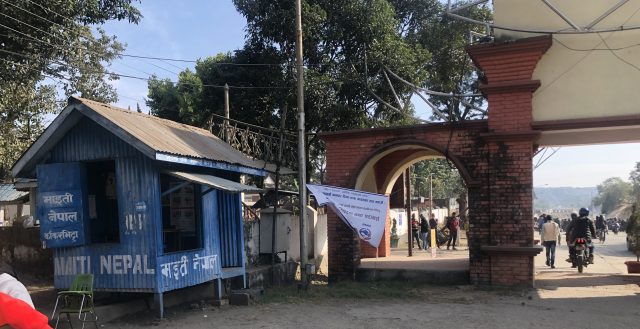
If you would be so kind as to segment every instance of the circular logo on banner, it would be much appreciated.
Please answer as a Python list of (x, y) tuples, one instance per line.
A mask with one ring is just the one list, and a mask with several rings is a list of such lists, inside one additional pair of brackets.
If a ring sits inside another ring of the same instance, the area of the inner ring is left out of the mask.
[(371, 231), (367, 228), (361, 228), (359, 231), (360, 236), (365, 240), (370, 240), (371, 238)]

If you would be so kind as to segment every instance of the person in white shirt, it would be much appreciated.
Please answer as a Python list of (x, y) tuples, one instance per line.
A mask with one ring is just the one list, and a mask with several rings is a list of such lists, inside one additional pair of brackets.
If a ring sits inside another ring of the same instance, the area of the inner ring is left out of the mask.
[(551, 215), (546, 215), (545, 222), (542, 227), (541, 235), (541, 239), (545, 247), (546, 255), (546, 265), (552, 267), (550, 268), (555, 268), (554, 264), (555, 262), (555, 253), (556, 245), (560, 232), (559, 225), (553, 221)]
[(34, 305), (28, 291), (24, 285), (12, 276), (6, 273), (2, 273), (0, 276), (0, 292), (21, 300), (28, 304), (29, 304), (33, 309)]

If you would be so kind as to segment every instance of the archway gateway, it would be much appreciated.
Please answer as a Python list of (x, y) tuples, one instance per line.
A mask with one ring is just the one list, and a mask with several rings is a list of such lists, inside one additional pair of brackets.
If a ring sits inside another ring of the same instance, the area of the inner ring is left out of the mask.
[[(474, 284), (517, 285), (533, 286), (534, 266), (533, 257), (542, 250), (533, 244), (532, 213), (532, 161), (540, 131), (532, 130), (532, 95), (541, 83), (531, 78), (537, 63), (551, 44), (551, 38), (545, 36), (519, 40), (515, 42), (482, 44), (469, 47), (468, 51), (478, 67), (484, 71), (487, 81), (479, 87), (487, 95), (490, 110), (488, 120), (388, 128), (343, 131), (322, 134), (326, 144), (327, 166), (327, 184), (388, 194), (389, 180), (394, 181), (393, 175), (413, 159), (428, 156), (433, 152), (443, 154), (455, 164), (467, 184), (469, 208), (468, 220), (470, 228), (468, 233), (470, 282)], [(352, 279), (361, 257), (375, 256), (375, 251), (363, 246), (348, 227), (330, 212), (328, 218), (329, 258), (329, 280)], [(389, 232), (386, 232), (378, 257), (389, 254)]]

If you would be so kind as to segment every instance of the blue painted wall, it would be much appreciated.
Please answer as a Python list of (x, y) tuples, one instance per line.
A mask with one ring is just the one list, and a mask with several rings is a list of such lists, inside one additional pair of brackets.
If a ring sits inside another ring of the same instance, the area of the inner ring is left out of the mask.
[[(90, 244), (82, 246), (54, 249), (54, 283), (57, 288), (68, 288), (76, 274), (91, 272), (95, 275), (94, 285), (97, 290), (162, 292), (198, 284), (220, 277), (222, 266), (242, 267), (244, 273), (241, 207), (239, 195), (215, 190), (203, 195), (202, 202), (203, 248), (186, 252), (177, 252), (163, 255), (159, 173), (166, 164), (149, 159), (90, 119), (84, 118), (51, 150), (48, 163), (77, 162), (115, 159), (120, 237), (119, 243)], [(221, 245), (221, 228), (224, 232)], [(224, 224), (219, 222), (224, 217)], [(202, 187), (203, 192), (209, 188)]]

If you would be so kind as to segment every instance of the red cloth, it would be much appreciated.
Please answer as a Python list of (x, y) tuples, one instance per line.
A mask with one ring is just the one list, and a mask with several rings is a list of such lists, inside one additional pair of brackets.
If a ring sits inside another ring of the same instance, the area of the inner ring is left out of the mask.
[(33, 308), (28, 304), (21, 300), (0, 292), (0, 326), (7, 324), (15, 329), (52, 329), (48, 324), (48, 318), (44, 315)]

